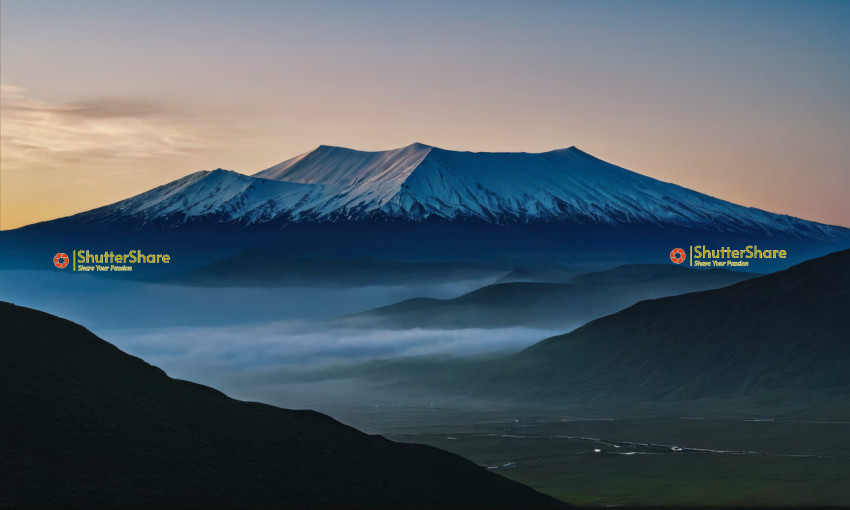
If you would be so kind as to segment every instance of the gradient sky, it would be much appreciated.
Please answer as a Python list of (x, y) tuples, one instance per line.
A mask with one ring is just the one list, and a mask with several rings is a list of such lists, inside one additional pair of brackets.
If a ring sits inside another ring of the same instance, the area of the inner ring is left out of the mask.
[(251, 174), (324, 143), (374, 151), (398, 147), (416, 141), (453, 150), (542, 152), (574, 145), (611, 163), (734, 202), (828, 223), (850, 226), (850, 1), (446, 1), (165, 1), (3, 0), (0, 10), (0, 228), (8, 229), (105, 205), (198, 170), (221, 167)]

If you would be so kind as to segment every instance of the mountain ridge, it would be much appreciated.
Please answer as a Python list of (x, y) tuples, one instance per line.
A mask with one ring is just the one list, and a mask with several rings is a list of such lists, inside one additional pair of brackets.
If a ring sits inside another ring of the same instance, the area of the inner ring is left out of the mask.
[(196, 172), (133, 197), (70, 217), (85, 223), (111, 223), (128, 219), (142, 224), (153, 221), (170, 226), (199, 221), (248, 224), (359, 221), (473, 221), (500, 225), (531, 223), (669, 226), (729, 233), (753, 233), (804, 238), (826, 239), (849, 234), (849, 230), (738, 205), (670, 183), (663, 182), (606, 162), (574, 147), (538, 153), (461, 152), (415, 143), (398, 149), (370, 152), (324, 145), (252, 175), (223, 170)]

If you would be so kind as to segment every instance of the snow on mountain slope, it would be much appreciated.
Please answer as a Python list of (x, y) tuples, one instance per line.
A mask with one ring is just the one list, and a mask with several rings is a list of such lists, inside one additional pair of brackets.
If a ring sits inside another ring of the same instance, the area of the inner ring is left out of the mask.
[(406, 178), (430, 152), (433, 148), (422, 144), (416, 143), (399, 149), (375, 152), (368, 152), (338, 147), (324, 146), (286, 161), (254, 175), (256, 177), (293, 182), (351, 186), (359, 184), (381, 185), (385, 183), (397, 183)]
[(87, 220), (112, 221), (125, 218), (133, 218), (143, 222), (170, 217), (177, 224), (191, 219), (209, 216), (221, 221), (232, 221), (259, 222), (277, 218), (310, 197), (317, 187), (313, 185), (276, 181), (256, 178), (230, 171), (220, 169), (213, 171), (201, 171), (117, 203), (81, 214)]
[(294, 212), (296, 218), (316, 220), (340, 218), (357, 219), (377, 216), (415, 220), (433, 217), (449, 219), (474, 218), (496, 223), (542, 221), (618, 224), (627, 223), (665, 224), (737, 232), (804, 231), (810, 234), (824, 234), (830, 227), (740, 206), (672, 184), (662, 182), (602, 161), (574, 147), (537, 154), (521, 153), (480, 153), (449, 151), (416, 143), (400, 149), (380, 152), (364, 152), (324, 146), (255, 175), (290, 182), (325, 184), (326, 197)]
[(808, 229), (810, 224), (792, 217), (776, 215), (726, 202), (673, 184), (662, 182), (602, 161), (573, 147), (539, 154), (510, 154), (457, 152), (434, 149), (405, 183), (407, 188), (399, 195), (397, 213), (419, 206), (423, 217), (446, 210), (446, 204), (459, 213), (499, 221), (506, 218), (522, 221), (536, 220), (561, 221), (565, 219), (582, 222), (615, 224), (639, 222), (657, 224), (668, 224), (730, 231)]
[(81, 215), (88, 220), (105, 221), (131, 217), (145, 222), (155, 220), (175, 224), (202, 219), (224, 222), (258, 223), (271, 221), (318, 222), (386, 219), (416, 221), (432, 217), (447, 220), (475, 220), (498, 224), (536, 222), (602, 224), (646, 224), (677, 226), (725, 232), (783, 233), (807, 237), (828, 237), (841, 229), (733, 204), (673, 184), (662, 182), (605, 162), (572, 147), (543, 153), (479, 153), (450, 151), (416, 143), (393, 151), (365, 152), (325, 145), (251, 176), (228, 171), (199, 172), (131, 198)]

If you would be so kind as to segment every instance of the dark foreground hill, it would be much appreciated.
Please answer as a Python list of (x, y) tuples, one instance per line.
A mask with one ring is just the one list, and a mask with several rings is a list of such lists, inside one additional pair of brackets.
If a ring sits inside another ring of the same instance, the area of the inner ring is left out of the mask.
[(724, 399), (743, 409), (769, 409), (846, 406), (850, 388), (850, 249), (802, 263), (783, 271), (714, 290), (644, 301), (617, 313), (596, 320), (568, 334), (544, 340), (504, 361), (482, 387), (482, 391), (528, 400), (603, 402), (633, 405), (643, 402), (673, 402)]
[(622, 309), (641, 300), (721, 287), (752, 278), (755, 274), (722, 270), (696, 270), (669, 264), (635, 264), (622, 266), (609, 270), (577, 275), (566, 283), (524, 282), (500, 283), (484, 287), (452, 299), (416, 298), (338, 319), (338, 323), (344, 325), (398, 328), (484, 328), (522, 326), (531, 326), (568, 329)]
[(517, 483), (509, 481), (455, 455), (425, 446), (393, 443), (381, 437), (367, 435), (316, 412), (285, 410), (262, 404), (236, 401), (208, 387), (169, 378), (163, 371), (117, 349), (80, 326), (41, 312), (0, 302), (0, 500), (0, 507), (100, 507), (228, 508), (344, 505), (513, 507), (557, 504), (553, 500)]

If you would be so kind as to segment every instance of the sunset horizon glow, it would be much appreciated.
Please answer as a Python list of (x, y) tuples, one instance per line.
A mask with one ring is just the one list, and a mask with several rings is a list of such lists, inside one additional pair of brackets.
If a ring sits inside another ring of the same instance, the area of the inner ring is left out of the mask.
[(223, 168), (250, 175), (323, 144), (370, 151), (395, 149), (416, 142), (451, 150), (482, 152), (542, 152), (574, 146), (614, 165), (734, 203), (829, 224), (850, 226), (846, 195), (850, 185), (850, 62), (846, 57), (850, 48), (850, 3), (837, 1), (645, 2), (318, 2), (300, 3), (249, 1), (128, 2), (7, 0), (0, 7), (0, 229), (6, 230), (77, 213), (118, 201), (200, 170)]

